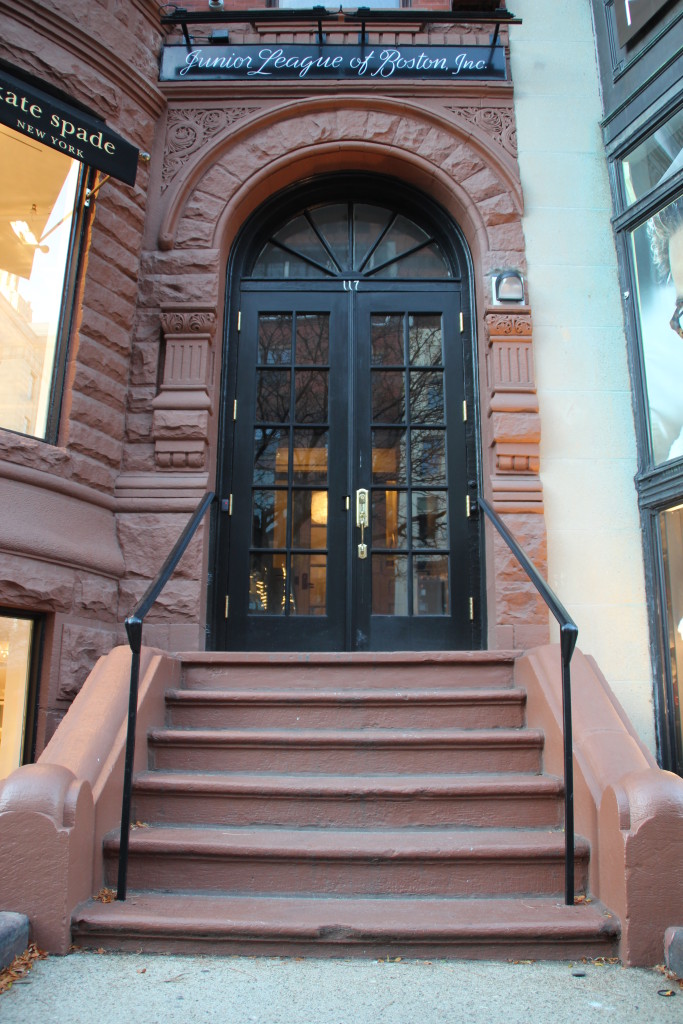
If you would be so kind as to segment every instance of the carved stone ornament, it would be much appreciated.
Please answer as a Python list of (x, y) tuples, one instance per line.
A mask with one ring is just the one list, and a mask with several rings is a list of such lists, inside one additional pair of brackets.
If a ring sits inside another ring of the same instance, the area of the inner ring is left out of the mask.
[(177, 108), (169, 111), (166, 133), (166, 144), (162, 176), (162, 193), (167, 188), (189, 158), (219, 133), (259, 109), (259, 107), (245, 107), (239, 107), (210, 109), (202, 108)]
[(486, 328), (489, 338), (505, 336), (521, 336), (530, 337), (532, 333), (532, 321), (530, 315), (521, 314), (487, 313), (485, 317)]
[(517, 153), (517, 146), (516, 127), (514, 115), (509, 108), (490, 108), (455, 106), (451, 106), (447, 108), (459, 117), (480, 128), (509, 154), (516, 159)]
[(165, 336), (176, 334), (186, 335), (199, 333), (212, 335), (215, 328), (216, 314), (212, 311), (193, 311), (174, 310), (161, 312), (161, 322), (162, 330)]

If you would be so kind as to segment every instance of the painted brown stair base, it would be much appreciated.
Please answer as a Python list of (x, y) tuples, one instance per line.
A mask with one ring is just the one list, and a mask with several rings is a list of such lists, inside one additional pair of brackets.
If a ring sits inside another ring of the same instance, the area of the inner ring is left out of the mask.
[[(479, 957), (611, 955), (619, 938), (619, 920), (595, 899), (570, 908), (563, 905), (564, 853), (561, 782), (543, 772), (543, 731), (525, 726), (525, 691), (513, 684), (513, 654), (460, 652), (428, 654), (334, 655), (189, 655), (182, 657), (181, 678), (166, 692), (166, 721), (148, 730), (148, 767), (137, 764), (132, 819), (143, 824), (131, 832), (127, 902), (82, 904), (73, 917), (73, 940), (85, 946), (158, 950), (377, 955), (388, 949), (403, 955), (449, 955)], [(104, 841), (104, 882), (115, 886), (119, 836), (114, 830)], [(589, 868), (589, 844), (576, 837), (576, 890), (585, 895)]]

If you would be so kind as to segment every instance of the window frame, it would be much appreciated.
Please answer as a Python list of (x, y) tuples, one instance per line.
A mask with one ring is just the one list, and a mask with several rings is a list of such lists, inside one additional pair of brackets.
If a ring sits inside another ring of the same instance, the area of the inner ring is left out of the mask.
[(659, 518), (665, 510), (683, 502), (683, 457), (658, 463), (654, 462), (641, 320), (637, 294), (637, 277), (629, 235), (662, 209), (683, 195), (683, 168), (671, 176), (671, 180), (654, 187), (629, 206), (626, 199), (621, 160), (683, 108), (683, 96), (679, 94), (675, 101), (660, 104), (654, 117), (644, 122), (639, 116), (631, 128), (607, 154), (612, 193), (616, 212), (612, 219), (622, 291), (627, 347), (632, 388), (638, 467), (634, 480), (641, 518), (648, 621), (650, 634), (654, 687), (655, 730), (659, 763), (666, 769), (683, 774), (683, 749), (679, 748), (676, 730), (673, 681), (669, 652), (668, 620), (664, 557)]

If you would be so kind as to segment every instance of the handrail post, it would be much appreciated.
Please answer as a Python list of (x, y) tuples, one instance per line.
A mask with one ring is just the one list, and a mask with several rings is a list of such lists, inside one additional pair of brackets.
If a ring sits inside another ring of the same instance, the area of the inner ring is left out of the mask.
[(125, 619), (125, 626), (131, 651), (131, 665), (127, 731), (124, 772), (117, 889), (116, 899), (122, 901), (126, 900), (126, 887), (128, 860), (132, 785), (134, 761), (140, 663), (143, 621), (182, 557), (204, 516), (216, 496), (213, 492), (206, 492), (190, 518), (154, 581), (150, 584), (134, 612)]
[(570, 663), (578, 636), (578, 629), (575, 624), (566, 623), (561, 626), (560, 635), (562, 674), (563, 736), (564, 754), (565, 832), (565, 905), (574, 905), (575, 878), (574, 803), (573, 768), (573, 750)]
[(126, 897), (132, 782), (134, 758), (141, 646), (142, 642), (142, 620), (134, 615), (125, 620), (125, 626), (131, 650), (131, 665), (127, 733), (124, 770), (117, 890), (116, 900), (125, 901)]

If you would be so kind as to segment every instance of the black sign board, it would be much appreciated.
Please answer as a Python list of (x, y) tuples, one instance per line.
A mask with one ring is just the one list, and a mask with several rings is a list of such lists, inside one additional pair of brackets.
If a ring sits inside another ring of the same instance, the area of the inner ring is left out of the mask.
[(0, 122), (20, 133), (108, 174), (130, 185), (135, 183), (138, 161), (138, 150), (96, 118), (37, 89), (8, 74), (0, 67)]
[(190, 49), (182, 45), (166, 46), (163, 51), (160, 76), (161, 81), (185, 81), (196, 79), (243, 81), (297, 81), (314, 79), (384, 81), (400, 79), (482, 80), (506, 80), (506, 64), (503, 46), (399, 46), (393, 47), (364, 45), (271, 44), (260, 45), (211, 46)]

